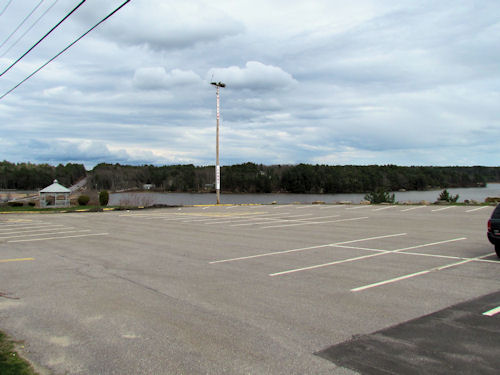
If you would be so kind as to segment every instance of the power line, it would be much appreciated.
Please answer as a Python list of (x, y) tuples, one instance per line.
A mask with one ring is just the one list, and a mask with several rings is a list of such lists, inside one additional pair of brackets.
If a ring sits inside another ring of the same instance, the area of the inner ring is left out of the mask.
[(59, 0), (55, 0), (43, 13), (43, 14), (36, 19), (33, 23), (16, 41), (1, 55), (0, 54), (0, 58), (3, 57), (16, 45), (31, 31), (42, 18), (44, 18), (47, 13), (56, 5)]
[(72, 10), (50, 30), (36, 43), (20, 57), (0, 74), (0, 78), (2, 76), (21, 60), (23, 58), (31, 51), (42, 41), (54, 30), (61, 24), (73, 13), (87, 0), (83, 0)]
[(0, 44), (0, 48), (12, 37), (27, 20), (38, 8), (45, 0), (41, 0), (33, 9), (21, 22), (9, 36)]
[(99, 25), (104, 22), (112, 16), (128, 3), (132, 0), (127, 0), (123, 3), (113, 11), (83, 34), (75, 40), (53, 57), (45, 63), (16, 85), (8, 91), (1, 96), (0, 95), (0, 100), (1, 100), (21, 85), (32, 77), (46, 66), (51, 62), (61, 55), (89, 33)]
[(0, 13), (0, 16), (2, 16), (5, 12), (9, 6), (11, 4), (12, 0), (9, 0), (7, 4), (5, 6)]

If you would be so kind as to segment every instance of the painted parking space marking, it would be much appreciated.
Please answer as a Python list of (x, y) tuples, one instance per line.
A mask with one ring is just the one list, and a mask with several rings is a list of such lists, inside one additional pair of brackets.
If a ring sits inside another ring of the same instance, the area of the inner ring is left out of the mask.
[[(419, 256), (437, 258), (445, 259), (464, 260), (468, 260), (472, 258), (456, 256), (436, 254), (431, 254), (427, 253), (417, 252), (403, 251), (405, 252), (398, 252), (393, 254), (399, 255), (414, 256)], [(333, 246), (335, 247), (358, 250), (377, 252), (385, 252), (389, 250), (386, 250), (373, 248), (361, 247), (357, 246), (337, 245)], [(477, 259), (474, 261), (478, 262), (499, 264), (499, 261), (495, 260), (483, 259)]]
[[(288, 223), (292, 222), (299, 223), (305, 223), (310, 222), (306, 220), (308, 219), (289, 219), (267, 218), (267, 221), (264, 221), (255, 223), (248, 223), (236, 224), (230, 225), (233, 227), (250, 226), (265, 225), (273, 223), (277, 223), (281, 222), (281, 223), (285, 222)], [(264, 219), (266, 220), (266, 218), (262, 218)]]
[(299, 252), (309, 250), (346, 244), (387, 238), (403, 236), (407, 235), (407, 233), (400, 233), (396, 234), (392, 234), (380, 236), (364, 238), (358, 239), (329, 244), (320, 245), (300, 248), (287, 250), (270, 252), (247, 256), (226, 259), (209, 262), (209, 264), (213, 264), (231, 262), (270, 256)]
[(349, 207), (345, 209), (347, 210), (355, 210), (360, 209), (373, 207), (370, 205), (362, 205), (361, 206), (353, 207)]
[(444, 207), (436, 209), (431, 210), (431, 212), (437, 212), (447, 210), (455, 207), (453, 206), (446, 206), (448, 207)]
[(91, 234), (72, 235), (68, 236), (48, 237), (29, 239), (14, 240), (6, 241), (10, 243), (31, 242), (40, 241), (51, 240), (55, 240), (73, 238), (77, 238), (95, 236), (102, 236), (109, 235), (109, 233), (89, 233)]
[(33, 261), (36, 259), (34, 258), (17, 258), (15, 259), (0, 259), (0, 263), (20, 262), (27, 261)]
[(5, 225), (9, 225), (4, 223), (26, 223), (33, 222), (33, 220), (31, 219), (7, 219), (7, 220), (0, 222), (0, 226)]
[[(19, 227), (21, 227), (25, 225), (39, 225), (42, 223), (38, 223), (32, 222), (26, 223), (22, 222), (24, 223), (6, 224), (0, 224), (0, 228)], [(45, 224), (49, 225), (52, 223), (46, 223)]]
[(8, 232), (0, 232), (0, 236), (14, 234), (25, 234), (34, 232), (38, 232), (51, 231), (59, 229), (71, 229), (75, 227), (67, 227), (63, 225), (55, 225), (53, 226), (49, 226), (49, 228), (37, 229), (27, 229), (12, 231), (12, 230)]
[[(215, 220), (217, 221), (212, 220), (205, 223), (206, 225), (210, 225), (227, 223), (231, 222), (232, 223), (240, 221), (246, 221), (265, 220), (274, 216), (281, 216), (289, 214), (287, 213), (276, 213), (274, 214), (257, 215), (251, 216), (246, 215), (244, 216), (237, 216), (220, 220)], [(313, 214), (306, 214), (305, 216), (308, 216)], [(303, 216), (305, 215), (297, 215), (299, 216)]]
[[(252, 226), (256, 225), (269, 224), (270, 221), (275, 222), (290, 222), (294, 221), (295, 222), (303, 220), (308, 220), (306, 219), (293, 219), (291, 218), (296, 218), (310, 216), (313, 214), (303, 214), (301, 215), (295, 215), (287, 216), (287, 218), (281, 218), (263, 217), (259, 217), (253, 218), (249, 220), (247, 219), (245, 223), (234, 224), (230, 225), (235, 227), (242, 226)], [(265, 221), (255, 222), (250, 222), (251, 220), (255, 221), (256, 220), (263, 220)], [(282, 216), (284, 215), (279, 215)]]
[(475, 209), (471, 209), (464, 211), (468, 213), (477, 211), (487, 208), (491, 207), (489, 206), (481, 206), (483, 207), (473, 208)]
[[(406, 251), (402, 252), (399, 252), (395, 254), (402, 255), (408, 255), (438, 258), (447, 259), (468, 260), (473, 258), (446, 255), (436, 254), (432, 254), (417, 252), (413, 252)], [(483, 259), (475, 259), (475, 262), (489, 263), (500, 264), (497, 260)]]
[(492, 317), (495, 315), (500, 313), (500, 306), (497, 307), (487, 311), (482, 314), (483, 315), (487, 316)]
[(401, 210), (401, 212), (407, 212), (413, 210), (419, 209), (427, 207), (428, 206), (415, 206), (417, 207), (413, 207)]
[[(255, 223), (251, 223), (235, 224), (230, 226), (242, 226), (257, 225), (270, 224), (270, 220), (271, 221), (275, 223), (280, 222), (284, 222), (291, 223), (289, 222), (302, 223), (309, 223), (311, 219), (312, 218), (304, 218), (307, 216), (312, 216), (312, 214), (304, 214), (300, 215), (292, 215), (288, 216), (285, 218), (261, 218), (268, 221), (266, 221)], [(337, 217), (340, 215), (335, 215), (326, 217), (324, 218)], [(295, 218), (300, 218), (298, 217), (303, 217), (303, 219), (297, 219)], [(312, 219), (316, 219), (318, 218), (314, 218)]]
[(425, 270), (409, 274), (404, 275), (386, 280), (374, 283), (351, 289), (352, 292), (357, 292), (389, 284), (427, 274), (440, 271), (478, 260), (493, 255), (493, 253), (489, 253), (484, 255), (473, 258), (468, 259), (442, 266), (435, 267)]
[(380, 211), (390, 209), (398, 207), (396, 206), (388, 206), (384, 207), (371, 210), (373, 211)]
[(244, 212), (240, 213), (233, 212), (229, 213), (223, 213), (219, 214), (203, 215), (203, 219), (195, 218), (186, 220), (183, 218), (182, 222), (190, 222), (192, 223), (213, 221), (219, 219), (223, 221), (242, 220), (250, 219), (250, 220), (264, 216), (283, 215), (281, 214), (268, 214), (265, 212)]
[(0, 232), (2, 232), (10, 230), (25, 229), (29, 229), (44, 228), (54, 226), (64, 226), (60, 224), (52, 224), (48, 223), (41, 225), (43, 224), (31, 225), (35, 223), (31, 223), (30, 225), (23, 225), (18, 224), (13, 226), (9, 225), (8, 228), (0, 228)]
[(467, 239), (463, 236), (462, 238), (458, 238), (430, 243), (392, 250), (382, 250), (378, 253), (355, 257), (316, 265), (283, 271), (270, 274), (268, 276), (276, 276), (287, 275), (293, 273), (317, 269), (350, 262), (366, 259), (389, 254), (392, 254), (408, 250), (432, 246), (465, 240)]
[[(87, 230), (83, 230), (73, 231), (75, 230), (68, 231), (64, 231), (44, 233), (24, 234), (20, 235), (4, 236), (0, 237), (0, 239), (7, 239), (25, 237), (30, 237), (44, 235), (66, 234), (69, 233), (76, 233), (89, 232), (92, 230), (88, 229)], [(67, 229), (71, 229), (69, 228), (64, 228)]]
[(361, 220), (368, 219), (368, 217), (357, 217), (355, 218), (342, 219), (327, 221), (309, 221), (300, 223), (269, 226), (262, 227), (262, 229), (281, 228), (285, 227), (289, 227), (305, 225), (319, 225), (323, 224), (332, 223), (344, 222)]

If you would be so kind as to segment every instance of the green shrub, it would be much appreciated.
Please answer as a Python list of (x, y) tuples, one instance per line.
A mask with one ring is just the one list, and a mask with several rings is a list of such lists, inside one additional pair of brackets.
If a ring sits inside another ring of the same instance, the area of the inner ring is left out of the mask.
[(99, 202), (101, 206), (105, 206), (108, 204), (109, 200), (109, 192), (106, 190), (104, 190), (99, 193)]
[(86, 195), (80, 195), (78, 198), (78, 204), (81, 206), (85, 206), (89, 203), (90, 199), (90, 197)]
[(364, 198), (366, 200), (373, 204), (384, 203), (395, 203), (395, 195), (393, 192), (392, 194), (388, 192), (383, 189), (377, 189), (376, 191), (366, 194)]
[(458, 194), (454, 196), (450, 195), (446, 188), (440, 194), (438, 198), (439, 201), (444, 201), (454, 203), (458, 201), (459, 196)]

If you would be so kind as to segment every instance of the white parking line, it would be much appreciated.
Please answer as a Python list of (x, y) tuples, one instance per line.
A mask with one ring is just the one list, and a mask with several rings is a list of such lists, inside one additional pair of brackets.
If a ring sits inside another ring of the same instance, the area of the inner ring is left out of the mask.
[(500, 313), (500, 306), (498, 307), (497, 307), (483, 313), (482, 315), (488, 316), (491, 317), (499, 313)]
[(467, 210), (464, 212), (470, 213), (468, 212), (473, 212), (481, 210), (487, 208), (491, 207), (489, 206), (483, 206), (481, 207), (475, 208), (473, 209)]
[(308, 221), (307, 220), (309, 219), (290, 219), (291, 217), (295, 217), (312, 216), (312, 214), (306, 214), (304, 215), (299, 215), (289, 216), (285, 219), (279, 219), (272, 217), (267, 218), (263, 217), (262, 219), (268, 221), (265, 221), (254, 223), (232, 224), (231, 226), (234, 227), (242, 227), (246, 226), (255, 225), (269, 224), (269, 220), (275, 223), (278, 222), (282, 222), (289, 223), (293, 221), (296, 222), (307, 223)]
[(6, 233), (6, 231), (10, 231), (17, 230), (15, 231), (22, 230), (27, 230), (25, 231), (35, 230), (39, 228), (56, 227), (60, 227), (65, 225), (51, 224), (47, 224), (47, 225), (27, 226), (18, 226), (14, 228), (0, 229), (0, 234)]
[(48, 231), (52, 230), (56, 230), (58, 226), (59, 227), (72, 228), (74, 227), (66, 227), (63, 225), (51, 225), (49, 226), (44, 228), (38, 229), (34, 229), (28, 228), (30, 229), (21, 228), (18, 230), (12, 231), (13, 227), (9, 230), (12, 230), (9, 232), (0, 232), (0, 235), (15, 234), (25, 233), (36, 232)]
[(436, 212), (445, 210), (450, 209), (455, 207), (453, 206), (449, 206), (445, 207), (437, 209), (431, 210), (432, 212)]
[(10, 243), (25, 242), (32, 242), (36, 241), (53, 240), (64, 239), (71, 238), (75, 238), (93, 236), (100, 236), (109, 235), (109, 233), (98, 233), (94, 234), (90, 234), (74, 235), (70, 236), (50, 237), (42, 238), (30, 239), (16, 240), (6, 241)]
[[(267, 217), (276, 216), (280, 216), (288, 214), (286, 213), (277, 213), (275, 214), (251, 215), (241, 215), (224, 218), (220, 221), (214, 221), (206, 222), (205, 224), (209, 225), (220, 224), (231, 222), (240, 221), (252, 221), (266, 219)], [(307, 215), (298, 215), (301, 216), (309, 216)], [(211, 220), (215, 220), (213, 217)], [(311, 215), (313, 214), (308, 214)]]
[(352, 292), (356, 292), (365, 290), (384, 285), (412, 278), (418, 276), (458, 266), (459, 265), (472, 262), (485, 257), (493, 255), (491, 253), (485, 255), (453, 263), (444, 266), (434, 267), (433, 268), (414, 273), (405, 275), (387, 280), (382, 281), (375, 283), (352, 289), (351, 290)]
[(327, 205), (329, 206), (320, 207), (320, 210), (327, 209), (337, 208), (344, 207), (341, 205)]
[(383, 251), (373, 254), (351, 258), (346, 259), (327, 263), (315, 265), (307, 267), (300, 268), (269, 274), (269, 276), (277, 276), (304, 271), (316, 269), (349, 262), (370, 258), (383, 255), (401, 252), (407, 250), (425, 247), (464, 240), (467, 238), (458, 238), (426, 244), (408, 247), (395, 250), (391, 250)]
[(401, 212), (405, 212), (409, 211), (423, 208), (428, 207), (426, 206), (415, 206), (417, 207), (413, 207), (401, 210)]
[(381, 236), (371, 237), (341, 242), (323, 245), (302, 248), (272, 252), (254, 255), (220, 260), (209, 262), (209, 264), (223, 263), (228, 262), (243, 260), (275, 255), (284, 254), (290, 253), (319, 248), (335, 246), (345, 244), (359, 242), (367, 241), (376, 239), (380, 239), (393, 237), (402, 236), (406, 235), (408, 233), (399, 233), (397, 234), (385, 235)]
[[(39, 225), (39, 223), (33, 222), (28, 222), (30, 223), (24, 222), (18, 222), (14, 224), (0, 224), (1, 229), (2, 228), (9, 227), (19, 227), (25, 225)], [(52, 223), (47, 223), (43, 223), (49, 225)]]
[(390, 209), (397, 207), (398, 206), (389, 206), (385, 207), (374, 209), (371, 211), (380, 211)]
[(259, 222), (236, 224), (230, 225), (234, 227), (241, 226), (249, 226), (256, 225), (269, 224), (269, 221), (278, 222), (307, 222), (306, 219), (291, 219), (289, 218), (295, 217), (299, 217), (312, 216), (312, 214), (304, 214), (300, 215), (295, 215), (289, 216), (286, 218), (281, 219), (275, 218), (255, 218), (257, 219), (261, 219), (266, 220), (268, 221)]
[[(4, 236), (0, 237), (0, 239), (6, 239), (24, 237), (29, 237), (47, 235), (60, 234), (73, 233), (84, 232), (88, 232), (91, 230), (80, 230), (76, 231), (72, 230), (70, 231), (50, 232), (37, 233), (29, 234), (25, 234), (9, 236)], [(63, 228), (66, 229), (71, 229), (75, 227), (69, 227), (67, 228)]]
[[(441, 255), (439, 254), (434, 254), (415, 252), (403, 251), (405, 252), (398, 252), (394, 254), (400, 255), (421, 256), (426, 257), (430, 257), (447, 259), (464, 260), (468, 260), (473, 258), (460, 257), (458, 256)], [(389, 250), (386, 250), (371, 248), (351, 246), (339, 245), (335, 245), (334, 247), (344, 248), (351, 249), (368, 251), (377, 252), (385, 252)], [(491, 263), (500, 265), (500, 263), (496, 260), (478, 259), (474, 260), (478, 262)]]
[(120, 214), (117, 216), (122, 217), (148, 217), (155, 216), (157, 217), (162, 216), (169, 215), (172, 213), (133, 213), (129, 212), (131, 213)]
[(305, 222), (300, 223), (271, 226), (262, 227), (262, 229), (278, 228), (305, 225), (317, 225), (330, 223), (334, 223), (350, 221), (355, 221), (359, 220), (368, 219), (368, 217), (356, 217), (358, 218), (343, 219), (328, 221), (324, 221), (318, 222), (320, 221), (309, 222), (303, 221)]
[(354, 210), (366, 208), (373, 207), (370, 205), (360, 205), (362, 206), (350, 207), (346, 208), (346, 210)]

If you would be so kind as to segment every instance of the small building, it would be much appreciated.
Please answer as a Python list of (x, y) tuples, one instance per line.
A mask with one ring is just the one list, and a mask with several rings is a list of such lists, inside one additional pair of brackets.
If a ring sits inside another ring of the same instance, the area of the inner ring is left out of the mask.
[(59, 184), (56, 178), (51, 185), (39, 191), (40, 207), (70, 207), (70, 196), (71, 190)]

